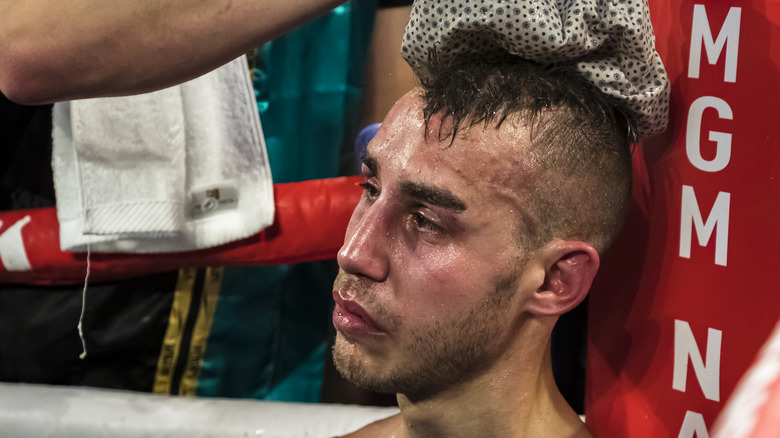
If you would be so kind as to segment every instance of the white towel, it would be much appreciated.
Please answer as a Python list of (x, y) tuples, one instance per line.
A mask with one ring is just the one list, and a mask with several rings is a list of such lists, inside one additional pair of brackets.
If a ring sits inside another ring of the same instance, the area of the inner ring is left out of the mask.
[(184, 251), (216, 246), (253, 235), (272, 223), (274, 214), (273, 185), (252, 86), (245, 57), (241, 57), (210, 73), (183, 84), (155, 92), (134, 96), (80, 100), (55, 104), (53, 112), (53, 164), (61, 247), (65, 251), (86, 251), (88, 241), (92, 252), (161, 252)]

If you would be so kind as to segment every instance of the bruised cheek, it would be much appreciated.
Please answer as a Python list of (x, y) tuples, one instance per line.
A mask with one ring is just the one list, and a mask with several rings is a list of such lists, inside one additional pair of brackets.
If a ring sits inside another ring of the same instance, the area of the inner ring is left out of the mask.
[(465, 260), (465, 254), (455, 248), (448, 248), (441, 251), (419, 251), (413, 256), (406, 257), (399, 265), (400, 270), (399, 281), (404, 283), (397, 291), (407, 291), (410, 298), (415, 300), (419, 303), (435, 304), (440, 303), (447, 303), (473, 297), (474, 293), (472, 285), (475, 278), (474, 267)]

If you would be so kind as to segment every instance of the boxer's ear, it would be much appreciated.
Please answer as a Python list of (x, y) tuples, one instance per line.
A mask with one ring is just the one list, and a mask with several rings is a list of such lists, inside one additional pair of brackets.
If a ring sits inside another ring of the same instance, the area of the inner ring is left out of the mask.
[(568, 241), (555, 240), (541, 248), (536, 254), (545, 269), (545, 276), (543, 282), (526, 304), (526, 310), (539, 316), (560, 315), (571, 310), (583, 301), (586, 297), (599, 266), (599, 257), (597, 251), (588, 243), (574, 240)]

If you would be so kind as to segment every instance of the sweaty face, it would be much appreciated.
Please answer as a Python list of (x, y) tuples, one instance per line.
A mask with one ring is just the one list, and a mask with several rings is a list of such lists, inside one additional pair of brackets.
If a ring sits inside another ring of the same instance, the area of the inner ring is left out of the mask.
[(332, 292), (336, 305), (332, 319), (338, 332), (334, 352), (335, 365), (346, 378), (363, 387), (377, 391), (406, 394), (411, 397), (426, 398), (488, 369), (508, 352), (523, 304), (521, 265), (522, 251), (517, 244), (519, 201), (511, 188), (525, 171), (517, 159), (517, 145), (525, 131), (506, 122), (500, 129), (478, 125), (468, 129), (450, 145), (450, 139), (438, 142), (439, 117), (432, 118), (426, 140), (421, 101), (414, 90), (398, 101), (370, 146), (362, 168), (366, 179), (363, 196), (352, 217), (338, 259), (340, 270)]

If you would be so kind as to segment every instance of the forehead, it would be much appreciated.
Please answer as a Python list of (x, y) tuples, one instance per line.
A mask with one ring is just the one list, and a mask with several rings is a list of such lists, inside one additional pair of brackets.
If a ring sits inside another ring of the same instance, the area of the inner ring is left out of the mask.
[(462, 191), (475, 191), (482, 196), (493, 194), (517, 199), (518, 185), (530, 183), (529, 179), (533, 174), (533, 167), (528, 156), (528, 134), (526, 129), (518, 123), (508, 120), (500, 126), (479, 124), (469, 127), (461, 127), (455, 139), (448, 137), (440, 141), (440, 131), (449, 132), (449, 119), (442, 120), (442, 114), (432, 115), (427, 127), (423, 118), (423, 104), (417, 89), (408, 93), (392, 108), (375, 138), (369, 145), (368, 152), (382, 170), (390, 171), (414, 180), (446, 186), (449, 190), (454, 190), (453, 184), (463, 184)]

